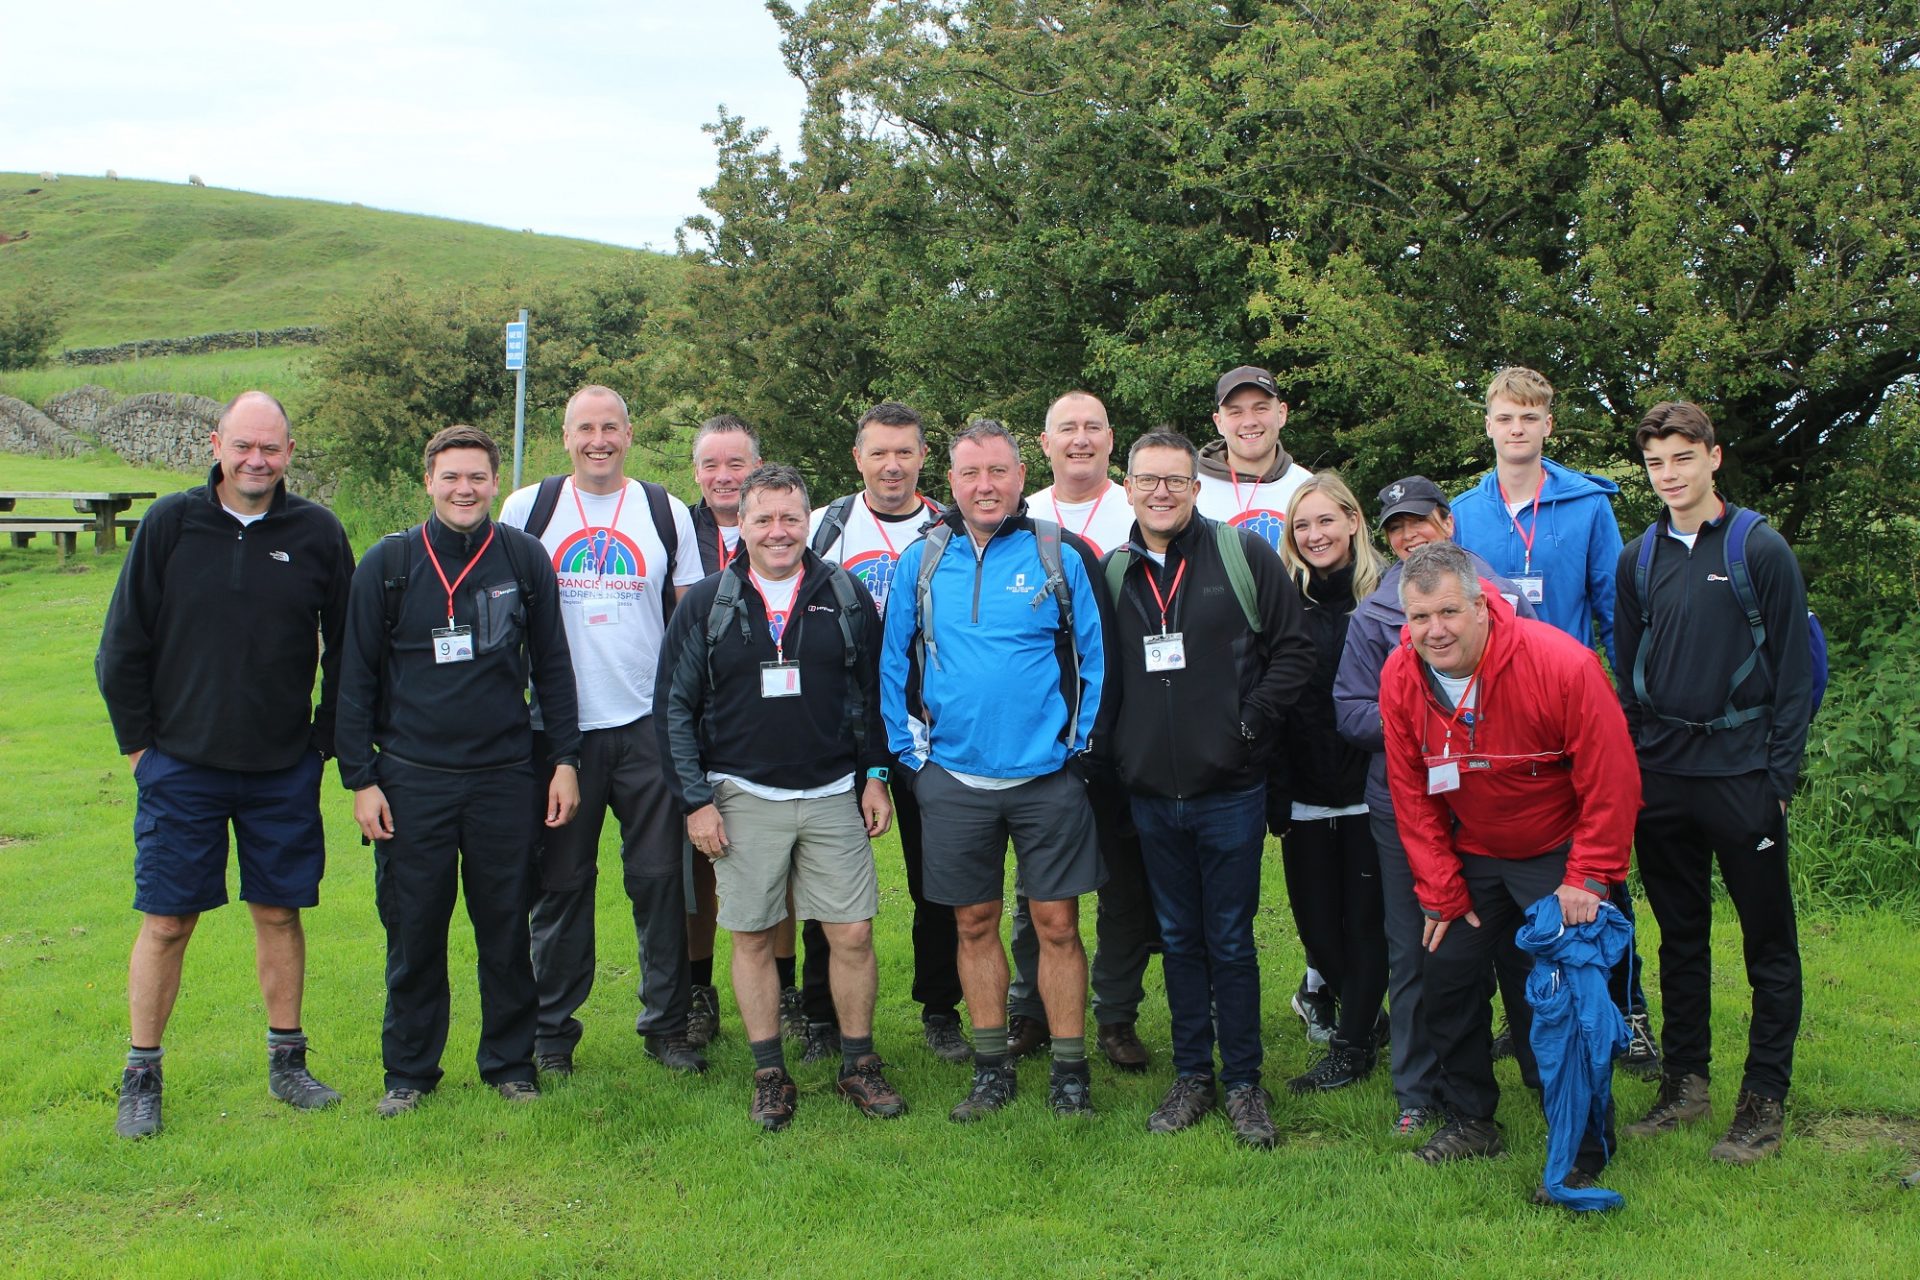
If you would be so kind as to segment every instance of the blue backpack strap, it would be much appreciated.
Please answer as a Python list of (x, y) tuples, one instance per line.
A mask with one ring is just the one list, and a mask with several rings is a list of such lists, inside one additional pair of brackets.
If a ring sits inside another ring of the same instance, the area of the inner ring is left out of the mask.
[(1658, 540), (1661, 536), (1661, 522), (1657, 520), (1648, 526), (1642, 536), (1634, 570), (1635, 587), (1640, 607), (1641, 634), (1635, 657), (1631, 678), (1636, 699), (1650, 710), (1654, 709), (1646, 688), (1645, 675), (1646, 657), (1650, 642), (1652, 616), (1650, 594), (1650, 570)]
[(1752, 651), (1730, 679), (1726, 706), (1722, 716), (1709, 723), (1708, 731), (1735, 727), (1766, 715), (1770, 709), (1762, 705), (1736, 711), (1732, 701), (1733, 694), (1752, 672), (1766, 643), (1767, 632), (1746, 556), (1748, 538), (1753, 528), (1765, 519), (1761, 514), (1746, 508), (1737, 508), (1730, 514), (1724, 547), (1728, 577), (1738, 602), (1746, 616), (1753, 644)]

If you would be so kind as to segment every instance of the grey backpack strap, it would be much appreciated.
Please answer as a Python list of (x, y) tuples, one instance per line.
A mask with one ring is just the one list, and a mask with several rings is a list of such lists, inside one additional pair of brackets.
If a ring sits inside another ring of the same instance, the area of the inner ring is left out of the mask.
[(952, 525), (937, 523), (927, 531), (916, 581), (915, 598), (917, 612), (916, 653), (923, 682), (927, 671), (938, 668), (937, 645), (933, 638), (933, 610), (931, 584), (934, 572), (952, 537)]
[(838, 609), (838, 618), (843, 644), (847, 686), (848, 713), (857, 750), (863, 754), (866, 749), (866, 705), (858, 674), (859, 653), (854, 632), (854, 620), (862, 616), (862, 607), (849, 574), (838, 565), (828, 562), (829, 581)]
[(1060, 526), (1053, 522), (1036, 518), (1030, 518), (1046, 580), (1032, 601), (1036, 606), (1044, 595), (1050, 593), (1055, 599), (1059, 617), (1055, 646), (1061, 670), (1062, 692), (1068, 708), (1067, 722), (1062, 738), (1070, 747), (1077, 731), (1081, 697), (1081, 684), (1078, 649), (1074, 642), (1074, 618), (1071, 591), (1065, 579), (1062, 559)]
[(809, 544), (809, 549), (817, 556), (824, 558), (828, 549), (843, 536), (854, 503), (858, 495), (849, 494), (837, 499), (826, 508), (819, 526)]

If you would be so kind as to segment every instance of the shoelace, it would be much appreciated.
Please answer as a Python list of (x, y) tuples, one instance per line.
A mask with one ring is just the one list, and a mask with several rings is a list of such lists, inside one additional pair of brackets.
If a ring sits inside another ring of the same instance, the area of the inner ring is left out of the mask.
[(761, 1077), (756, 1079), (755, 1092), (755, 1106), (762, 1108), (780, 1105), (786, 1080), (782, 1077)]

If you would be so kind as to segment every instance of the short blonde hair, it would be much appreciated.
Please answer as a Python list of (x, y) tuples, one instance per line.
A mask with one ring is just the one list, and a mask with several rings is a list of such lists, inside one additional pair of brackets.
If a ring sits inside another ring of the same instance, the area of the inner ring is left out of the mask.
[(1319, 493), (1356, 520), (1358, 525), (1350, 540), (1350, 554), (1353, 567), (1352, 590), (1355, 603), (1363, 600), (1377, 588), (1385, 563), (1368, 538), (1368, 519), (1357, 498), (1336, 470), (1328, 469), (1315, 474), (1295, 490), (1288, 503), (1286, 529), (1279, 548), (1283, 562), (1305, 595), (1311, 579), (1311, 567), (1302, 556), (1291, 533), (1297, 509), (1308, 495)]
[(1550, 410), (1555, 393), (1553, 387), (1541, 373), (1522, 366), (1509, 366), (1498, 370), (1488, 385), (1485, 399), (1488, 409), (1496, 398), (1503, 397), (1523, 406), (1540, 406)]

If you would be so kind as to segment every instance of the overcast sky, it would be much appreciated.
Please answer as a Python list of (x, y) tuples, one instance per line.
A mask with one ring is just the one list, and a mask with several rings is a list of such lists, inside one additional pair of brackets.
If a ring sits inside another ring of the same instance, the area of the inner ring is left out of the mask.
[(196, 172), (211, 186), (337, 201), (670, 250), (678, 223), (702, 209), (697, 192), (715, 173), (711, 140), (700, 128), (726, 110), (765, 128), (790, 158), (802, 106), (801, 88), (780, 63), (777, 27), (758, 0), (559, 0), (525, 5), (496, 0), (331, 0), (293, 7), (202, 0), (58, 0), (7, 5), (0, 27), (0, 171), (102, 173), (179, 182)]

